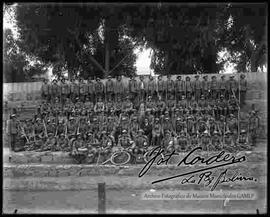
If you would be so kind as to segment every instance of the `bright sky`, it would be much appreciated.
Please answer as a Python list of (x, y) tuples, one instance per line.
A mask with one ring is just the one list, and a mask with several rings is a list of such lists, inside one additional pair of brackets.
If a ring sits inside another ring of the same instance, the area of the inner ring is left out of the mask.
[(137, 74), (150, 74), (151, 72), (152, 76), (154, 74), (153, 70), (150, 69), (151, 57), (151, 49), (146, 49), (144, 47), (141, 53), (138, 48), (134, 52), (136, 55), (137, 53), (137, 63), (136, 61)]

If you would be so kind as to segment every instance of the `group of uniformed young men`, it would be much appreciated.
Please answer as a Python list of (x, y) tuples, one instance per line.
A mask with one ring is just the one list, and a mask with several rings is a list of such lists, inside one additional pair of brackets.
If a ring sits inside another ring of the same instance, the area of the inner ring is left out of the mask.
[(156, 100), (160, 96), (164, 99), (174, 98), (178, 103), (183, 97), (190, 101), (193, 97), (197, 102), (202, 96), (206, 99), (216, 99), (222, 96), (227, 100), (233, 97), (239, 98), (240, 94), (240, 105), (244, 104), (247, 87), (247, 82), (244, 74), (241, 74), (239, 82), (235, 80), (233, 75), (229, 77), (231, 78), (225, 81), (225, 75), (222, 75), (220, 80), (217, 80), (216, 76), (212, 76), (210, 81), (207, 74), (200, 79), (200, 75), (195, 75), (193, 80), (190, 76), (186, 76), (184, 80), (181, 76), (177, 76), (177, 80), (173, 80), (169, 74), (165, 80), (163, 76), (159, 76), (157, 82), (153, 76), (149, 76), (149, 79), (145, 79), (144, 76), (140, 76), (138, 80), (133, 76), (126, 85), (121, 76), (118, 76), (116, 80), (113, 79), (109, 76), (106, 82), (102, 82), (100, 78), (92, 81), (90, 77), (86, 82), (82, 79), (71, 79), (68, 81), (64, 78), (58, 81), (54, 80), (50, 84), (46, 79), (42, 87), (42, 96), (49, 102), (54, 102), (56, 96), (63, 103), (69, 98), (73, 103), (79, 97), (81, 101), (92, 101), (94, 104), (100, 97), (102, 101), (113, 100), (119, 98), (123, 99), (128, 95), (133, 102), (133, 104), (136, 99), (139, 103), (146, 100), (148, 96), (152, 96), (152, 98)]
[(51, 151), (66, 151), (75, 155), (81, 149), (88, 149), (89, 155), (94, 156), (101, 152), (110, 155), (116, 146), (135, 154), (145, 153), (151, 147), (161, 145), (168, 151), (175, 149), (177, 152), (190, 150), (199, 145), (206, 151), (217, 151), (223, 149), (229, 151), (246, 150), (256, 143), (256, 137), (259, 126), (259, 118), (255, 110), (251, 112), (245, 128), (238, 119), (238, 114), (240, 106), (237, 96), (240, 92), (243, 100), (247, 87), (246, 80), (241, 75), (240, 87), (233, 77), (226, 81), (221, 76), (221, 81), (217, 81), (214, 75), (211, 81), (207, 81), (206, 75), (201, 82), (197, 74), (195, 79), (192, 83), (187, 75), (185, 82), (179, 75), (174, 82), (169, 75), (165, 81), (160, 77), (156, 83), (151, 75), (147, 83), (142, 75), (138, 82), (135, 78), (131, 78), (126, 87), (119, 76), (115, 82), (109, 77), (105, 84), (98, 78), (95, 83), (89, 79), (87, 83), (82, 80), (76, 83), (73, 79), (69, 84), (63, 79), (59, 85), (55, 80), (51, 85), (45, 81), (42, 90), (43, 102), (38, 108), (33, 118), (20, 122), (16, 119), (16, 115), (12, 115), (10, 132), (13, 150), (17, 141), (23, 145), (20, 150)]

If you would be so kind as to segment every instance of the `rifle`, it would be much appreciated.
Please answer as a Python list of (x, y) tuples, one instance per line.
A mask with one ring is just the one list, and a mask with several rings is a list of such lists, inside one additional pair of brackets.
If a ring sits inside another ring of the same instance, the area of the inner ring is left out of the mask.
[[(240, 105), (238, 101), (237, 100), (238, 114), (238, 138), (239, 140), (240, 132)], [(235, 99), (236, 97), (236, 96), (233, 90), (232, 90), (234, 97)], [(240, 101), (240, 97), (239, 95), (239, 99)], [(240, 90), (239, 93), (240, 95)], [(240, 85), (240, 82), (239, 83)]]
[(44, 130), (45, 128), (45, 134), (47, 138), (48, 136), (46, 125), (43, 119)]
[(79, 124), (78, 122), (77, 134), (76, 132), (77, 136), (79, 133), (80, 123), (80, 119), (78, 117)]
[(166, 105), (167, 103), (167, 99), (168, 101), (167, 97), (168, 93), (167, 88), (168, 85), (166, 85)]
[(34, 142), (36, 143), (36, 139), (35, 130), (33, 129)]
[(22, 133), (26, 139), (27, 141), (28, 143), (29, 141), (29, 140), (26, 134), (23, 126), (22, 126), (20, 121), (19, 120), (19, 124), (21, 128), (22, 132)]
[(57, 126), (55, 134), (55, 138), (57, 136), (58, 130), (58, 126)]
[(107, 89), (107, 82), (105, 85), (104, 92), (105, 102), (107, 105), (107, 99), (106, 95)]
[(66, 123), (65, 134), (65, 138), (67, 138), (67, 121)]

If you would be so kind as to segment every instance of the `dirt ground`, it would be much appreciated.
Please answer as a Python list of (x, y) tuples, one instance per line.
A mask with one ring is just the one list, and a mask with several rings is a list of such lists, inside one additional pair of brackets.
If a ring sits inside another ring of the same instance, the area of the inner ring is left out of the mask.
[[(238, 213), (255, 214), (257, 208), (261, 214), (266, 212), (266, 203), (265, 199), (261, 199), (254, 201), (235, 200), (229, 201), (225, 207), (224, 204), (224, 200), (194, 200), (190, 201), (186, 200), (142, 200), (141, 198), (142, 190), (128, 189), (121, 190), (106, 190), (106, 212), (109, 213), (172, 213)], [(91, 190), (85, 190), (81, 191), (4, 191), (4, 213), (12, 213), (16, 208), (19, 213), (97, 213), (98, 201), (98, 195), (97, 191)], [(261, 188), (261, 193), (263, 192)]]

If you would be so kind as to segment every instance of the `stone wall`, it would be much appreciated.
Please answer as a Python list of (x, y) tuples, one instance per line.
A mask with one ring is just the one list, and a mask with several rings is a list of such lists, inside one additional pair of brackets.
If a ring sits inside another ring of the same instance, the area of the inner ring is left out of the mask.
[[(76, 164), (76, 163), (70, 155), (66, 152), (39, 152), (29, 151), (25, 151), (23, 152), (12, 152), (8, 155), (4, 153), (4, 161), (5, 163), (14, 164)], [(264, 159), (264, 153), (266, 153), (262, 151), (258, 151), (248, 152), (242, 151), (237, 153), (241, 154), (244, 153), (247, 157), (248, 155), (248, 162), (263, 161)], [(175, 164), (179, 158), (182, 158), (187, 154), (183, 152), (178, 154), (180, 155), (176, 156), (172, 156), (172, 157), (168, 163), (171, 164)], [(216, 152), (199, 152), (199, 151), (196, 153), (200, 153), (200, 156), (206, 158), (210, 155), (214, 155), (212, 154)]]
[[(4, 177), (18, 177), (33, 176), (37, 177), (44, 176), (49, 177), (74, 176), (105, 175), (127, 175), (132, 176), (139, 173), (145, 164), (145, 163), (134, 165), (135, 164), (130, 164), (122, 166), (107, 165), (85, 164), (79, 165), (74, 163), (71, 157), (66, 153), (44, 153), (25, 152), (21, 153), (11, 153), (11, 159), (8, 159), (9, 156), (4, 157)], [(180, 171), (188, 170), (189, 166), (179, 167), (176, 166), (186, 154), (181, 152), (178, 156), (173, 156), (166, 166), (154, 166), (150, 174), (154, 175), (163, 174), (163, 173), (168, 174), (171, 169), (174, 171)], [(263, 164), (266, 160), (266, 152), (246, 152), (244, 151), (237, 154), (239, 156), (246, 156), (246, 160), (245, 164), (237, 164), (237, 167), (242, 167), (248, 168), (248, 165), (257, 164)], [(214, 155), (214, 153), (201, 152), (200, 155), (203, 158), (208, 159), (209, 157)], [(194, 169), (203, 167), (200, 163)]]

